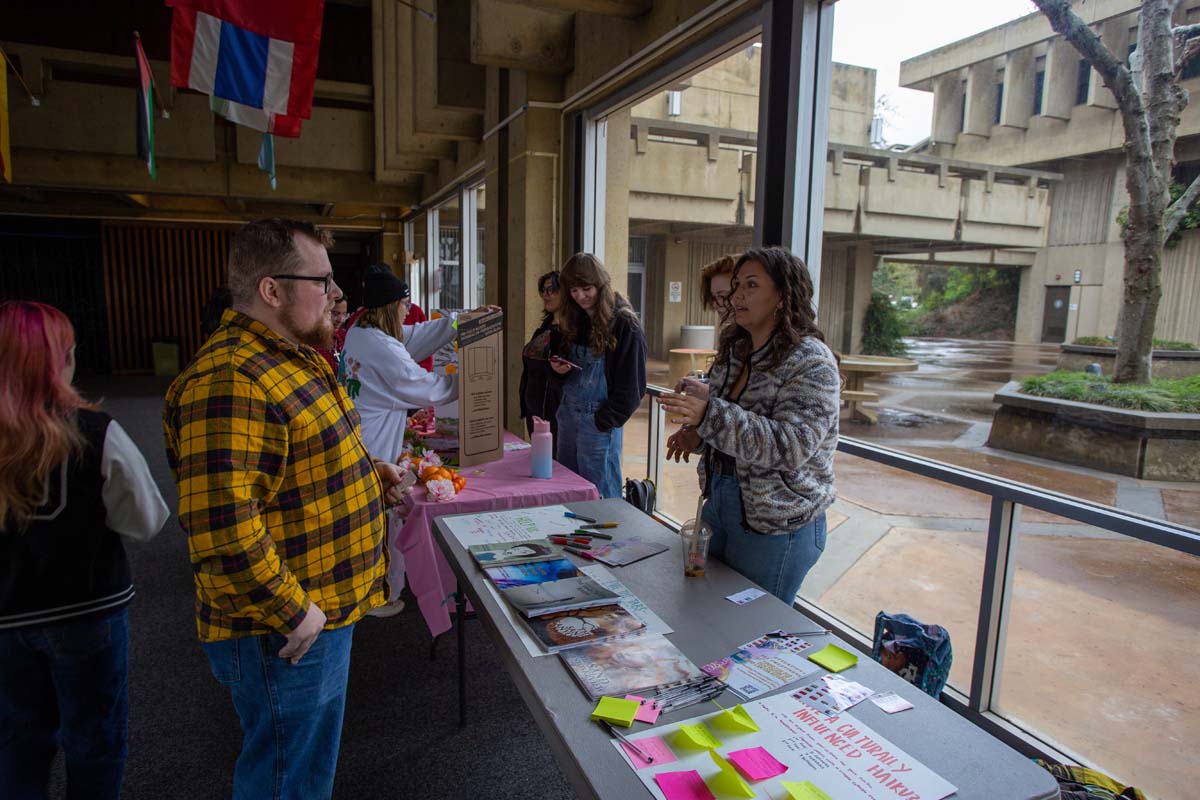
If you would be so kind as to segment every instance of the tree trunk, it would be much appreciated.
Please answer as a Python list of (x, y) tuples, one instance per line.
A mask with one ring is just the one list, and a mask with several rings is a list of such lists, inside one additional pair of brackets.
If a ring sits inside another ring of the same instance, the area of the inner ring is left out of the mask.
[(1156, 317), (1161, 295), (1160, 271), (1162, 252), (1157, 226), (1150, 226), (1149, 230), (1131, 231), (1125, 243), (1124, 299), (1118, 322), (1117, 337), (1117, 353), (1113, 376), (1114, 383), (1149, 383), (1151, 376), (1151, 351)]

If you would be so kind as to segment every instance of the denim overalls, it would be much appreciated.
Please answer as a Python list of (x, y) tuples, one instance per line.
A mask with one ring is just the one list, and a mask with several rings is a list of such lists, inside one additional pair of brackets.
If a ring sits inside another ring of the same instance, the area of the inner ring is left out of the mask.
[(622, 489), (621, 470), (622, 428), (618, 427), (603, 433), (596, 428), (594, 414), (608, 397), (604, 356), (596, 357), (588, 346), (571, 345), (569, 359), (583, 369), (567, 377), (561, 403), (557, 413), (558, 435), (558, 461), (569, 469), (579, 474), (596, 485), (602, 498), (620, 498)]

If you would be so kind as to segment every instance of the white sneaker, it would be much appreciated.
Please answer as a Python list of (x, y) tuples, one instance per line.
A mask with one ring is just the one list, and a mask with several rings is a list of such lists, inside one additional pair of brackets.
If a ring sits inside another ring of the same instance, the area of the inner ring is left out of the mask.
[(403, 599), (397, 599), (369, 611), (367, 615), (378, 617), (390, 617), (400, 613), (405, 609), (405, 603)]

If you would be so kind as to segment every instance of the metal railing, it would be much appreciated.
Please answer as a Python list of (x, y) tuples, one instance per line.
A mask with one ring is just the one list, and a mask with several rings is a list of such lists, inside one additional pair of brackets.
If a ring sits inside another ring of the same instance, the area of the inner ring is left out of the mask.
[[(1005, 643), (1007, 619), (1012, 609), (1012, 592), (1017, 570), (1015, 552), (1020, 506), (1028, 507), (1185, 554), (1200, 557), (1200, 531), (968, 469), (857, 440), (843, 437), (837, 445), (838, 452), (988, 496), (990, 501), (982, 585), (969, 692), (965, 694), (948, 686), (941, 700), (968, 719), (1027, 755), (1082, 761), (1080, 756), (1044, 741), (1037, 732), (1020, 727), (993, 710), (993, 698)], [(658, 386), (649, 386), (650, 414), (647, 459), (648, 477), (661, 487), (665, 436), (665, 414), (659, 406), (659, 398), (671, 390)], [(824, 608), (798, 597), (794, 606), (869, 653), (871, 639)], [(663, 523), (678, 529), (680, 521), (656, 509), (656, 515)]]

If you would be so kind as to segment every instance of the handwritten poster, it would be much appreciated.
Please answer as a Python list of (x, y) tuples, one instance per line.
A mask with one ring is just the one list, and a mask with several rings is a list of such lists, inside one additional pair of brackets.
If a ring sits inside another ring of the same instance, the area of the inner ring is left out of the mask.
[(550, 535), (571, 533), (580, 524), (578, 520), (568, 518), (563, 515), (568, 510), (563, 504), (540, 507), (487, 512), (446, 518), (442, 520), (449, 532), (456, 537), (464, 548), (479, 544), (514, 541), (546, 537)]
[[(834, 800), (894, 800), (901, 797), (923, 800), (940, 800), (956, 792), (957, 788), (848, 713), (829, 717), (785, 694), (744, 704), (744, 708), (759, 727), (759, 732), (722, 730), (721, 746), (714, 751), (723, 758), (750, 748), (761, 748), (787, 770), (767, 779), (750, 783), (757, 796), (776, 798), (789, 796), (783, 781), (807, 780)], [(666, 800), (655, 779), (656, 772), (696, 771), (706, 783), (720, 780), (722, 775), (708, 751), (671, 747), (677, 761), (659, 768), (634, 763), (614, 739), (613, 744), (656, 799)], [(722, 712), (715, 711), (677, 723), (654, 728), (628, 738), (636, 743), (640, 738), (658, 738), (670, 744), (681, 725), (708, 723)]]

